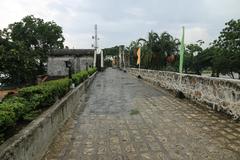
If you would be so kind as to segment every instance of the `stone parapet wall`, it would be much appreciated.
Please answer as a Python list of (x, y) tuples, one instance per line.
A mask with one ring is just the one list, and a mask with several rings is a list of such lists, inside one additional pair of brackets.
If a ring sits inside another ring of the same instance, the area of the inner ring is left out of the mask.
[[(202, 104), (206, 104), (211, 107), (215, 110), (222, 111), (230, 115), (235, 119), (240, 118), (240, 80), (232, 80), (219, 78), (199, 76), (197, 75), (182, 74), (182, 79), (180, 82), (180, 75), (179, 73), (163, 71), (151, 70), (141, 69), (140, 72), (141, 77), (146, 81), (150, 82), (154, 85), (158, 86), (174, 91), (181, 91), (185, 96), (191, 100)], [(139, 75), (139, 69), (135, 68), (129, 68), (128, 71), (131, 74), (137, 76)]]
[(39, 160), (43, 157), (52, 141), (56, 135), (58, 131), (78, 107), (84, 107), (82, 104), (86, 90), (94, 79), (96, 75), (96, 73), (90, 77), (78, 86), (71, 91), (58, 102), (57, 102), (41, 115), (37, 119), (33, 121), (16, 135), (9, 139), (4, 143), (0, 147), (0, 160)]

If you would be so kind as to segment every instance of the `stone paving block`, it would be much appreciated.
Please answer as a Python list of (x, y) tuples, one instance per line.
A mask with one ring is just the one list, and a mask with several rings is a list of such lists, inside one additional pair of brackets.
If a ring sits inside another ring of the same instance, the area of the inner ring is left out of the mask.
[[(117, 70), (109, 69), (98, 74), (88, 92), (88, 96), (85, 100), (85, 108), (83, 112), (76, 112), (72, 119), (67, 122), (50, 147), (48, 152), (43, 158), (43, 160), (55, 159), (64, 160), (76, 159), (85, 160), (176, 160), (238, 160), (240, 156), (240, 124), (232, 121), (226, 117), (195, 105), (186, 100), (177, 99), (163, 91), (156, 89), (141, 81)], [(132, 109), (140, 111), (135, 115), (130, 115)]]

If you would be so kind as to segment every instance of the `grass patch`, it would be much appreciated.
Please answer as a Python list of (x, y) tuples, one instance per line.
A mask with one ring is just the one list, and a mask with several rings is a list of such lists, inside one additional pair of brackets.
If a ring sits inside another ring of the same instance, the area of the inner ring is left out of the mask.
[(140, 113), (137, 109), (133, 109), (130, 111), (130, 115), (136, 115)]

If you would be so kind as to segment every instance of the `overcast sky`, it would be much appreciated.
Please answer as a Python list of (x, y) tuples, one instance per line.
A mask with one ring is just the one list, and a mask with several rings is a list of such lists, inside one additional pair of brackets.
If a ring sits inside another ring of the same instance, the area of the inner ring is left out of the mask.
[(54, 21), (63, 28), (65, 40), (65, 44), (71, 48), (91, 48), (92, 41), (91, 37), (94, 33), (94, 23), (98, 24), (99, 29), (100, 45), (101, 48), (109, 47), (122, 44), (127, 45), (133, 40), (135, 40), (141, 37), (146, 38), (148, 32), (152, 30), (159, 33), (166, 31), (178, 38), (181, 36), (181, 26), (186, 26), (186, 43), (194, 42), (200, 39), (208, 43), (217, 38), (219, 33), (224, 26), (224, 23), (232, 19), (240, 19), (240, 0), (1, 0), (0, 19), (0, 29), (7, 27), (11, 23), (21, 20), (24, 16), (32, 14), (36, 17), (44, 19), (46, 21)]

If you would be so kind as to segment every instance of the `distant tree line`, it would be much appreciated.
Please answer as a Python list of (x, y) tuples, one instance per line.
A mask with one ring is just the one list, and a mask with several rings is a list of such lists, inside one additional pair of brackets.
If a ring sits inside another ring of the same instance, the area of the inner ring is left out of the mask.
[[(203, 71), (208, 71), (214, 77), (219, 77), (220, 74), (227, 75), (233, 78), (240, 78), (240, 20), (232, 20), (224, 24), (225, 28), (221, 31), (219, 37), (214, 41), (206, 48), (203, 48), (204, 41), (200, 40), (193, 44), (189, 44), (185, 46), (184, 65), (184, 71), (185, 73), (202, 75)], [(166, 32), (159, 34), (152, 31), (148, 33), (148, 39), (140, 38), (135, 41), (132, 41), (128, 47), (125, 47), (126, 53), (130, 54), (130, 62), (133, 67), (137, 67), (136, 63), (137, 59), (136, 53), (138, 48), (141, 47), (141, 68), (152, 69), (165, 70), (178, 72), (179, 58), (179, 49), (180, 43), (179, 39), (173, 37), (173, 36)], [(118, 46), (113, 47), (105, 49), (107, 54), (114, 55), (118, 54)], [(237, 73), (238, 77), (235, 76)]]
[(47, 61), (47, 55), (54, 49), (63, 48), (64, 38), (62, 34), (62, 28), (52, 21), (50, 22), (44, 22), (44, 19), (36, 18), (32, 15), (23, 18), (20, 22), (16, 22), (12, 24), (0, 31), (0, 74), (5, 76), (0, 78), (0, 83), (8, 83), (20, 85), (21, 84), (31, 83), (35, 80), (37, 75), (46, 74), (46, 69), (45, 65)]

